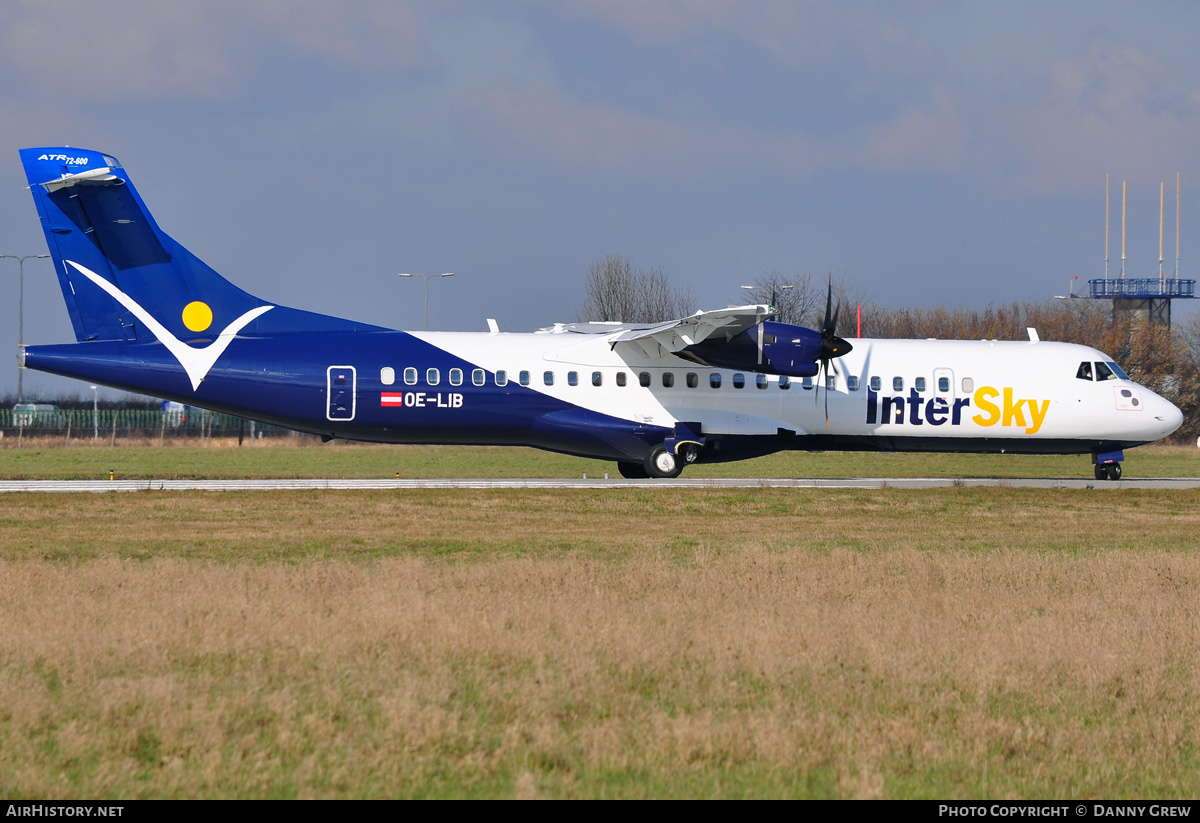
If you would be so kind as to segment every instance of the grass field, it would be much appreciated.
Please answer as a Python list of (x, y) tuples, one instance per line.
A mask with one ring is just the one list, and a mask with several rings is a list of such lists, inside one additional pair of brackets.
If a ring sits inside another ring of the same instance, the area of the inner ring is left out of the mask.
[(0, 794), (7, 797), (695, 797), (1190, 798), (1200, 795), (1200, 616), (1196, 608), (1200, 492), (1088, 491), (952, 488), (928, 491), (704, 490), (163, 493), (1, 496), (0, 517)]
[[(0, 479), (108, 479), (110, 470), (120, 479), (335, 477), (339, 478), (524, 477), (602, 477), (605, 471), (618, 478), (615, 463), (570, 457), (524, 448), (366, 445), (337, 442), (322, 444), (314, 438), (298, 438), (238, 447), (235, 440), (181, 441), (110, 447), (105, 440), (93, 447), (86, 439), (64, 448), (59, 440), (26, 440), (19, 449), (10, 438), (0, 442)], [(1088, 456), (788, 452), (736, 463), (692, 466), (685, 470), (684, 477), (1009, 477), (1092, 477), (1092, 468)], [(1200, 476), (1200, 450), (1189, 447), (1150, 446), (1127, 450), (1124, 471), (1128, 478)]]

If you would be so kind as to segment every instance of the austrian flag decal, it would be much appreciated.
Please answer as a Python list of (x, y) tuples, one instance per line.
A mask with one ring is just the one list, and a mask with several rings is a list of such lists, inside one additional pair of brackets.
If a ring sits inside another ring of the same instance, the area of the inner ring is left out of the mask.
[(403, 393), (399, 392), (381, 392), (381, 407), (390, 407), (388, 406), (401, 407), (404, 405), (403, 400)]

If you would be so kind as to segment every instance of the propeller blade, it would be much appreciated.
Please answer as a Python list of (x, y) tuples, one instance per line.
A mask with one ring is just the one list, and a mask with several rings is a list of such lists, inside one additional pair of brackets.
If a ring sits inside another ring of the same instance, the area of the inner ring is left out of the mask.
[(825, 423), (828, 432), (830, 427), (829, 422), (828, 400), (829, 394), (828, 385), (825, 396)]

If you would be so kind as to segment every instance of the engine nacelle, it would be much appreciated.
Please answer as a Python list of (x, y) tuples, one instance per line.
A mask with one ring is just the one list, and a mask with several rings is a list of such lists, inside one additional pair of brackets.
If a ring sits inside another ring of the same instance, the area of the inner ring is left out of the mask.
[(805, 377), (816, 375), (822, 346), (821, 332), (801, 326), (766, 321), (727, 340), (711, 338), (681, 351), (679, 355), (703, 365), (769, 374)]

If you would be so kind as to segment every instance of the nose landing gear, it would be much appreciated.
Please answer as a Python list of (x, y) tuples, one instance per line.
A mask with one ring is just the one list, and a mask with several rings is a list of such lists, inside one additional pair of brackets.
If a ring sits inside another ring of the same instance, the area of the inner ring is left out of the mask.
[(1121, 479), (1122, 473), (1121, 462), (1124, 458), (1122, 450), (1113, 452), (1099, 453), (1093, 455), (1094, 471), (1095, 480), (1106, 480), (1116, 481)]

